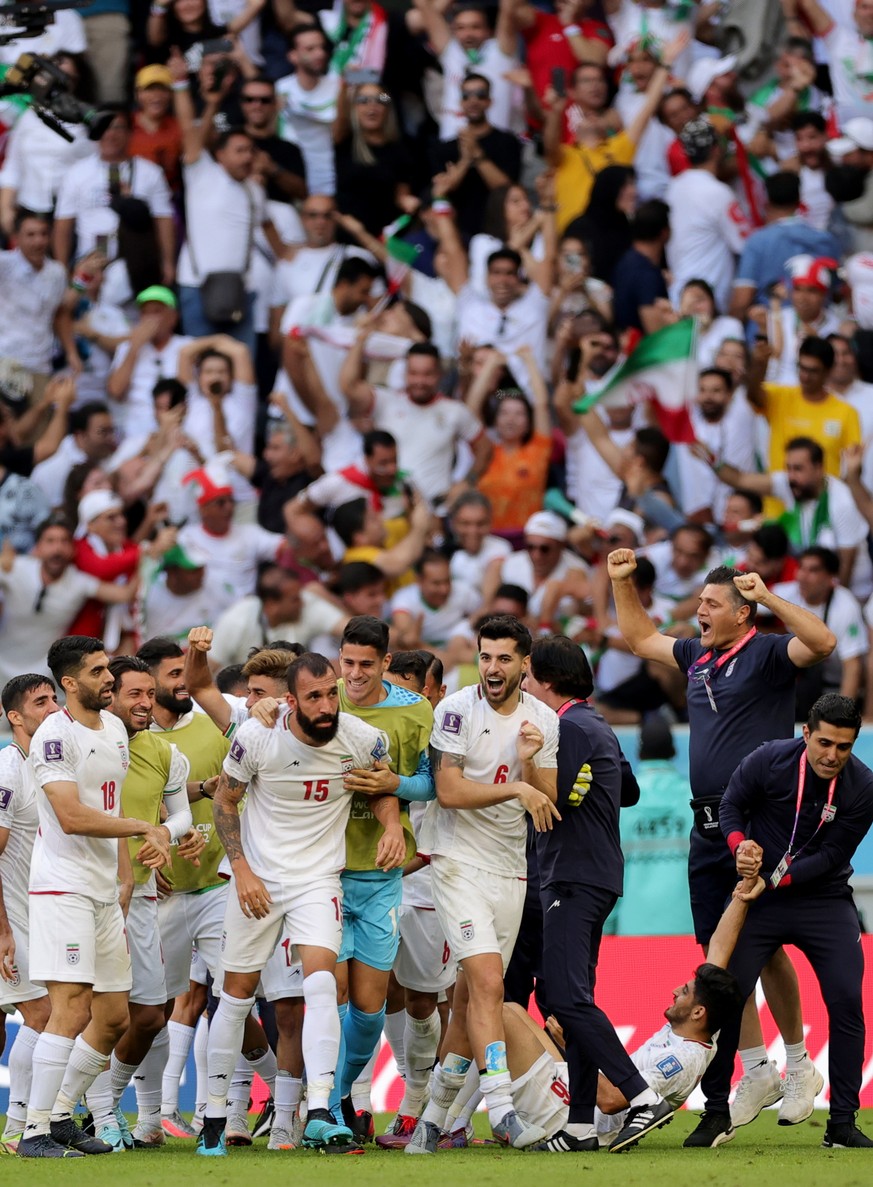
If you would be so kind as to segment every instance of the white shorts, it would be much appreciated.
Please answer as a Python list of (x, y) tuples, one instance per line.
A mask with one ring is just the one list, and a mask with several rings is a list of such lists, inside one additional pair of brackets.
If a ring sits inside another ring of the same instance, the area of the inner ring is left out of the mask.
[(289, 935), (284, 931), (271, 956), (262, 970), (261, 983), (262, 996), (268, 1001), (273, 1002), (289, 998), (303, 998), (303, 967), (297, 956)]
[(410, 906), (401, 906), (399, 920), (400, 942), (394, 966), (394, 974), (399, 984), (406, 989), (423, 993), (438, 994), (453, 986), (456, 976), (456, 961), (441, 929), (435, 910)]
[(127, 992), (132, 986), (131, 963), (122, 911), (118, 903), (101, 903), (85, 895), (63, 893), (59, 894), (31, 894), (29, 900), (29, 920), (31, 943), (31, 980), (37, 984), (55, 981), (92, 985), (94, 992)]
[(192, 949), (196, 946), (216, 984), (215, 993), (221, 992), (221, 940), (228, 889), (227, 882), (197, 893), (175, 893), (159, 901), (158, 922), (165, 963), (167, 1000), (188, 993), (192, 960)]
[(132, 971), (131, 1003), (143, 1005), (164, 1005), (168, 1000), (166, 986), (164, 959), (158, 924), (158, 903), (156, 898), (144, 896), (134, 896), (131, 900), (126, 923)]
[(205, 962), (203, 958), (195, 947), (192, 951), (189, 980), (199, 985), (207, 986), (208, 982), (208, 970)]
[(504, 973), (512, 954), (520, 925), (526, 890), (525, 880), (512, 876), (506, 876), (475, 868), (463, 866), (449, 857), (434, 855), (431, 861), (433, 899), (440, 926), (456, 961), (462, 965), (465, 957), (498, 952), (502, 958)]
[(247, 918), (242, 912), (233, 880), (228, 894), (222, 941), (222, 964), (225, 971), (252, 972), (264, 970), (278, 944), (286, 938), (288, 959), (293, 962), (297, 959), (296, 946), (301, 945), (317, 946), (339, 953), (342, 940), (342, 889), (338, 874), (312, 882), (296, 885), (264, 882), (272, 900), (268, 915), (261, 919)]
[(549, 1138), (567, 1125), (570, 1097), (567, 1062), (556, 1062), (549, 1053), (544, 1051), (531, 1067), (511, 1084), (513, 1102), (517, 1110), (521, 1111), (535, 1125), (542, 1126)]
[(34, 1000), (46, 996), (46, 988), (42, 985), (34, 985), (30, 979), (29, 931), (10, 918), (10, 925), (15, 944), (15, 963), (12, 970), (12, 982), (0, 977), (0, 1010), (13, 1013), (15, 1004)]

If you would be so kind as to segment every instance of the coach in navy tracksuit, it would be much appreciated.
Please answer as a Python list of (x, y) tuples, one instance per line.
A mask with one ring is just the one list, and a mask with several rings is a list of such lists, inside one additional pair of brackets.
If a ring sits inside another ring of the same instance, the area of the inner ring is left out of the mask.
[[(863, 956), (858, 915), (849, 885), (851, 856), (873, 823), (873, 772), (850, 753), (861, 725), (860, 714), (852, 699), (829, 693), (814, 704), (802, 738), (765, 743), (743, 761), (732, 778), (721, 803), (720, 824), (740, 873), (753, 873), (757, 863), (769, 889), (752, 905), (729, 966), (745, 995), (751, 992), (764, 965), (781, 944), (794, 944), (807, 956), (817, 976), (829, 1017), (830, 1113), (824, 1147), (873, 1147), (873, 1142), (855, 1127), (864, 1058), (865, 1029), (862, 1005)], [(733, 1058), (739, 1033), (739, 1016), (719, 1034), (719, 1047)], [(822, 1077), (816, 1073), (818, 1091), (823, 1087)]]
[[(698, 610), (700, 639), (674, 639), (661, 634), (640, 603), (632, 578), (637, 563), (631, 550), (616, 550), (609, 555), (608, 567), (620, 630), (634, 654), (687, 674), (687, 706), (689, 725), (689, 771), (695, 820), (689, 851), (689, 892), (696, 940), (707, 946), (735, 885), (736, 873), (718, 824), (721, 798), (739, 762), (764, 741), (793, 736), (796, 672), (828, 657), (837, 641), (825, 624), (812, 613), (771, 594), (758, 574), (742, 574), (723, 565), (707, 573)], [(685, 1147), (713, 1147), (734, 1137), (728, 1102), (734, 1060), (723, 1057), (721, 1044), (703, 1079), (706, 1109), (697, 1128), (684, 1140)], [(787, 1042), (802, 1041), (802, 1022), (796, 973), (783, 952), (770, 964), (768, 990), (775, 987)], [(754, 625), (758, 603), (765, 606), (786, 625), (790, 635), (760, 634)], [(813, 1098), (806, 1092), (810, 1111)]]
[(609, 1019), (594, 1002), (594, 984), (603, 926), (623, 888), (623, 859), (620, 848), (619, 811), (622, 804), (631, 805), (639, 800), (639, 788), (611, 728), (586, 700), (594, 690), (590, 667), (580, 648), (565, 637), (554, 636), (535, 642), (525, 689), (557, 711), (560, 719), (557, 780), (559, 821), (548, 831), (537, 834), (537, 853), (543, 914), (542, 967), (548, 1003), (564, 1030), (569, 1075), (570, 1101), (568, 1128), (534, 1148), (560, 1152), (598, 1148), (593, 1122), (599, 1069), (622, 1092), (631, 1105), (626, 1124), (611, 1148), (625, 1148), (670, 1119), (673, 1110), (649, 1088), (626, 1052)]

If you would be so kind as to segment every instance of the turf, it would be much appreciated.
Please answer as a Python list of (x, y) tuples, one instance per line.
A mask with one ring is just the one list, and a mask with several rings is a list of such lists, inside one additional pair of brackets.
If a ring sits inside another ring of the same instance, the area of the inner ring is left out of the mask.
[[(352, 1184), (359, 1187), (581, 1187), (693, 1187), (747, 1187), (754, 1182), (822, 1187), (868, 1187), (873, 1180), (873, 1151), (822, 1150), (825, 1113), (816, 1113), (812, 1121), (795, 1128), (777, 1127), (775, 1113), (769, 1112), (739, 1132), (732, 1142), (714, 1150), (683, 1150), (680, 1143), (696, 1123), (697, 1116), (683, 1111), (666, 1127), (626, 1154), (557, 1155), (524, 1153), (484, 1146), (411, 1160), (400, 1152), (386, 1152), (370, 1146), (361, 1157), (328, 1157), (311, 1151), (267, 1152), (264, 1138), (248, 1149), (232, 1150), (227, 1158), (211, 1160), (195, 1157), (193, 1142), (170, 1141), (163, 1149), (63, 1163), (29, 1162), (12, 1157), (0, 1158), (0, 1184), (23, 1183), (52, 1187), (60, 1181), (84, 1183), (89, 1187), (184, 1187), (205, 1182), (220, 1187), (300, 1187)], [(860, 1127), (873, 1134), (873, 1110), (867, 1110), (859, 1116)], [(487, 1122), (477, 1117), (477, 1131), (487, 1134)], [(377, 1118), (377, 1133), (384, 1129), (387, 1118)]]

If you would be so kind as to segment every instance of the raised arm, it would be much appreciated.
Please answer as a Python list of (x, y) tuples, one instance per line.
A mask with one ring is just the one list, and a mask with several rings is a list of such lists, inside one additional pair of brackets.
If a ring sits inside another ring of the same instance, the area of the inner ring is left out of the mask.
[(706, 962), (721, 968), (727, 968), (746, 919), (751, 902), (765, 891), (765, 883), (760, 876), (742, 878), (734, 890), (732, 899), (721, 917), (708, 946)]
[(662, 635), (641, 604), (633, 576), (637, 566), (635, 554), (630, 549), (618, 549), (609, 554), (607, 564), (611, 582), (618, 626), (632, 652), (643, 659), (656, 661), (675, 668), (673, 647), (674, 640)]
[(759, 575), (755, 573), (748, 573), (734, 578), (734, 584), (745, 599), (765, 606), (784, 623), (787, 630), (794, 636), (788, 643), (788, 657), (795, 666), (801, 668), (810, 667), (826, 659), (835, 649), (837, 641), (835, 636), (821, 619), (811, 612), (781, 598), (768, 589)]
[(183, 675), (184, 682), (189, 694), (223, 734), (227, 731), (231, 723), (231, 714), (229, 705), (215, 683), (209, 666), (207, 657), (212, 647), (213, 631), (209, 626), (200, 626), (190, 629), (188, 636), (188, 649), (185, 656)]
[(425, 31), (432, 48), (437, 56), (441, 55), (446, 48), (452, 36), (450, 27), (443, 14), (431, 0), (413, 0), (414, 6), (420, 14)]
[(634, 144), (638, 144), (665, 91), (672, 71), (676, 61), (688, 46), (691, 34), (684, 30), (665, 47), (661, 61), (652, 76), (644, 95), (644, 102), (626, 129), (627, 136)]
[(829, 14), (817, 0), (797, 0), (795, 7), (804, 14), (812, 28), (815, 37), (824, 37), (831, 29), (834, 23)]

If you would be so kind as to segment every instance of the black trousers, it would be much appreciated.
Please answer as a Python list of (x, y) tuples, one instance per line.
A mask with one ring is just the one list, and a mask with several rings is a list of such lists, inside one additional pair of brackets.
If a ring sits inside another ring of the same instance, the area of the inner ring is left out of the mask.
[(599, 1069), (629, 1100), (649, 1087), (628, 1055), (606, 1014), (594, 1002), (594, 992), (597, 964), (604, 923), (615, 905), (617, 895), (600, 888), (578, 884), (552, 883), (541, 887), (543, 914), (543, 945), (542, 964), (549, 1005), (564, 1030), (571, 1097), (569, 1112), (569, 1123), (589, 1123), (593, 1121)]
[[(752, 905), (729, 967), (737, 978), (744, 997), (752, 991), (763, 967), (782, 944), (793, 944), (807, 957), (819, 982), (829, 1021), (830, 1119), (837, 1123), (850, 1122), (859, 1108), (866, 1031), (861, 1000), (864, 961), (857, 910), (848, 887), (841, 897), (818, 897), (785, 890), (768, 891)], [(732, 1063), (737, 1049), (741, 1016), (739, 1012), (721, 1028), (717, 1047)]]
[(545, 1019), (551, 1011), (547, 1003), (546, 985), (542, 973), (542, 909), (539, 899), (530, 898), (525, 902), (520, 928), (509, 964), (504, 975), (504, 1001), (518, 1004), (527, 1011), (531, 994), (535, 994), (537, 1006)]

